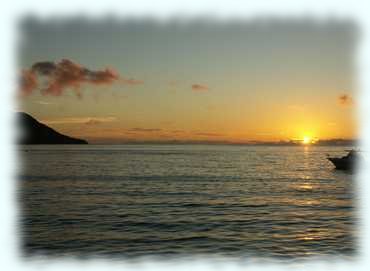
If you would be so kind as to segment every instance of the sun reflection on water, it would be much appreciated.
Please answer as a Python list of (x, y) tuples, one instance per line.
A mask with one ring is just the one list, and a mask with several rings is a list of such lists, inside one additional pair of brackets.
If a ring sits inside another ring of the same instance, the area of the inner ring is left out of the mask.
[(300, 186), (301, 189), (312, 190), (313, 189), (313, 185), (312, 185), (308, 183), (305, 183), (301, 185)]

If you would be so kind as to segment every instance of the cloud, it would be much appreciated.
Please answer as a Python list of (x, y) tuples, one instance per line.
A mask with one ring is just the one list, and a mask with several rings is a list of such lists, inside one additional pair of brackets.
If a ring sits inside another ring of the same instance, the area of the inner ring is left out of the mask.
[(129, 129), (129, 131), (134, 132), (158, 132), (162, 131), (162, 129), (156, 128), (131, 128), (133, 129)]
[(350, 96), (346, 94), (345, 94), (338, 96), (338, 101), (339, 105), (344, 106), (349, 106), (353, 105), (354, 101), (353, 103), (353, 98)]
[(20, 86), (21, 93), (28, 95), (32, 93), (35, 89), (40, 89), (41, 93), (45, 95), (50, 95), (59, 96), (67, 89), (73, 89), (78, 96), (81, 95), (79, 91), (81, 86), (84, 84), (101, 85), (110, 85), (114, 83), (119, 82), (129, 85), (141, 84), (143, 81), (132, 79), (126, 79), (121, 76), (114, 70), (110, 68), (106, 68), (102, 70), (91, 70), (68, 59), (62, 59), (61, 61), (57, 62), (44, 61), (33, 64), (31, 68), (22, 71)]
[(22, 70), (21, 74), (20, 83), (21, 93), (26, 95), (31, 93), (36, 87), (37, 89), (37, 77), (35, 73), (29, 70)]
[(54, 103), (38, 100), (40, 101), (36, 101), (34, 102), (40, 105), (51, 105)]
[(122, 78), (121, 77), (120, 82), (127, 85), (136, 85), (143, 84), (143, 81), (141, 80), (137, 80), (132, 78), (128, 79)]
[(116, 121), (116, 118), (114, 117), (92, 117), (87, 120), (86, 120), (85, 124), (88, 125), (94, 125), (103, 123), (114, 122)]
[(169, 131), (170, 133), (177, 134), (182, 133), (186, 133), (186, 131), (184, 130), (173, 130)]
[[(57, 69), (57, 65), (53, 62), (49, 62), (45, 61), (46, 62), (38, 62), (32, 65), (31, 70), (31, 71), (36, 72), (37, 72), (42, 75), (50, 75)], [(62, 61), (64, 61), (63, 59)]]
[(51, 124), (80, 124), (93, 125), (110, 122), (115, 122), (117, 119), (114, 117), (67, 117), (68, 118), (63, 118), (51, 120), (41, 120), (42, 123)]
[(203, 91), (207, 91), (209, 90), (208, 86), (199, 84), (193, 84), (191, 87), (193, 91), (199, 92)]
[(214, 133), (198, 132), (199, 133), (194, 133), (194, 135), (203, 136), (212, 137), (216, 137), (223, 136), (222, 134)]

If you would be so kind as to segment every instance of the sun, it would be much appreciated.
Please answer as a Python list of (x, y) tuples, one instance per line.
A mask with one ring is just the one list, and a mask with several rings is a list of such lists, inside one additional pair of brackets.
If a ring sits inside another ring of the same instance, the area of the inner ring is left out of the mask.
[(309, 136), (304, 136), (302, 142), (302, 143), (306, 145), (311, 143), (312, 142), (312, 138)]

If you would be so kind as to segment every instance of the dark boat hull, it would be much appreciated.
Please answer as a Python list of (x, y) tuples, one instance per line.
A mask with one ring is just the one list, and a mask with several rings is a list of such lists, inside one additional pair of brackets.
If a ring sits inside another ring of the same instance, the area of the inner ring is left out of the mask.
[(332, 162), (334, 165), (336, 169), (341, 170), (353, 170), (354, 166), (354, 159), (342, 158), (328, 158), (328, 160)]

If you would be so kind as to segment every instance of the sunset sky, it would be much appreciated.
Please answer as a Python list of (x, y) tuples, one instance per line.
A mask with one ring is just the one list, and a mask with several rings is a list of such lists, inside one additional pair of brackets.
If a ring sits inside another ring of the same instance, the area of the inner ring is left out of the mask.
[(21, 25), (19, 53), (19, 73), (23, 73), (23, 82), (17, 110), (27, 112), (43, 123), (65, 134), (86, 139), (93, 143), (117, 143), (129, 140), (149, 141), (183, 140), (226, 141), (238, 142), (292, 140), (307, 137), (321, 139), (343, 138), (350, 139), (356, 137), (355, 108), (354, 53), (356, 46), (356, 29), (351, 23), (336, 21), (318, 23), (308, 20), (261, 20), (238, 22), (199, 21), (190, 23), (169, 22), (163, 23), (148, 20), (122, 21), (107, 20), (95, 21), (71, 20), (54, 21), (27, 19)]

